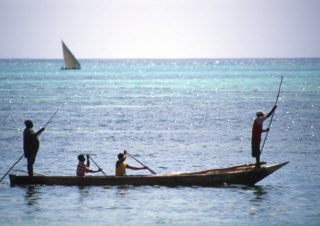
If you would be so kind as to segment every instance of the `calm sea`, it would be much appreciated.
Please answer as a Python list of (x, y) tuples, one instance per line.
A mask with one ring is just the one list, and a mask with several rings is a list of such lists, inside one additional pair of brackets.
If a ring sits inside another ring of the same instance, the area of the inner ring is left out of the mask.
[[(269, 111), (275, 103), (281, 76), (284, 76), (278, 106), (261, 159), (271, 164), (290, 160), (288, 165), (258, 183), (255, 187), (231, 186), (211, 188), (195, 187), (161, 187), (155, 186), (85, 187), (42, 186), (10, 187), (8, 176), (0, 184), (0, 225), (269, 225), (320, 225), (320, 171), (318, 166), (320, 161), (320, 59), (211, 59), (191, 60), (81, 60), (82, 70), (61, 71), (62, 60), (0, 60), (0, 137), (1, 151), (0, 177), (22, 156), (22, 136), (25, 119), (32, 119), (37, 130), (45, 125), (55, 111), (60, 109), (40, 138), (40, 148), (34, 168), (36, 173), (48, 175), (75, 175), (77, 155), (81, 153), (92, 153), (95, 161), (109, 174), (113, 174), (117, 155), (123, 148), (158, 173), (202, 170), (254, 162), (250, 152), (250, 141), (252, 121), (257, 110)], [(11, 173), (26, 174), (26, 160), (22, 159)], [(147, 171), (129, 171), (130, 174), (147, 174)], [(134, 160), (128, 159), (129, 164), (139, 166)]]

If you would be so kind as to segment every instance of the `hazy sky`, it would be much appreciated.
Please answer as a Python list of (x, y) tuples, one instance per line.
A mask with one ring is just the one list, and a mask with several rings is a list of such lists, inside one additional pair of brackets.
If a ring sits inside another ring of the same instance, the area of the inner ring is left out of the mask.
[(320, 0), (0, 0), (0, 58), (62, 58), (61, 39), (65, 42), (77, 58), (239, 58), (264, 57), (320, 57)]

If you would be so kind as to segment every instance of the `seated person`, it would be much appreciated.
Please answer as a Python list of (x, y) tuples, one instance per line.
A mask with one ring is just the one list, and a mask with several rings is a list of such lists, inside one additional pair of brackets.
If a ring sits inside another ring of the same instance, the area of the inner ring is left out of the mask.
[(119, 153), (118, 156), (118, 162), (117, 160), (115, 169), (116, 173), (115, 176), (125, 176), (126, 174), (126, 169), (139, 170), (146, 169), (148, 168), (144, 166), (142, 167), (136, 167), (128, 165), (125, 161), (126, 157), (126, 151), (123, 152), (125, 153)]
[(89, 155), (87, 155), (87, 164), (83, 163), (85, 162), (85, 158), (82, 154), (78, 156), (79, 163), (78, 164), (76, 174), (78, 175), (76, 176), (83, 177), (87, 174), (85, 173), (94, 173), (99, 172), (102, 170), (100, 169), (99, 169), (96, 171), (90, 169), (89, 166), (90, 166)]

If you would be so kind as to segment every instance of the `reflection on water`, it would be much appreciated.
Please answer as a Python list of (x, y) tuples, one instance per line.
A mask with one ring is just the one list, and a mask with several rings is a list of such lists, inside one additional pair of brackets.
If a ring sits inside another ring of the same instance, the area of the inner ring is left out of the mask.
[(249, 188), (252, 193), (252, 197), (248, 199), (249, 213), (252, 216), (260, 215), (258, 214), (262, 211), (263, 207), (267, 205), (267, 197), (266, 197), (268, 192), (266, 191), (269, 189), (262, 186), (254, 186)]
[(89, 192), (90, 187), (84, 186), (78, 186), (79, 196), (78, 200), (80, 205), (80, 206), (85, 205), (86, 201), (89, 198), (90, 194), (90, 190)]
[(133, 189), (135, 187), (124, 185), (120, 185), (122, 186), (117, 186), (116, 192), (116, 196), (120, 198), (124, 198), (128, 193), (129, 189)]
[(26, 187), (25, 200), (26, 204), (29, 206), (33, 206), (38, 203), (38, 202), (41, 198), (39, 190), (39, 186), (30, 185)]
[(91, 187), (85, 186), (78, 186), (79, 193), (81, 197), (85, 197), (89, 195), (89, 188)]
[(264, 188), (263, 186), (254, 186), (253, 188), (252, 186), (254, 196), (253, 200), (262, 200), (265, 198), (263, 198), (267, 193), (267, 192)]

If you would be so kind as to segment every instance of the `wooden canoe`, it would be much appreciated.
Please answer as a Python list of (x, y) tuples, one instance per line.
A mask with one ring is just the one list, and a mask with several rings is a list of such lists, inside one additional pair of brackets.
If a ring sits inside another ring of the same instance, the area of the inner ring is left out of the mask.
[(117, 176), (88, 176), (84, 177), (70, 176), (45, 176), (39, 175), (31, 177), (28, 176), (10, 175), (10, 182), (11, 186), (20, 185), (53, 185), (76, 186), (108, 186), (131, 185), (137, 186), (142, 185), (178, 186), (206, 186), (211, 187), (224, 185), (237, 184), (252, 186), (261, 180), (287, 164), (288, 162), (270, 165), (264, 165), (257, 169), (254, 164), (248, 164), (230, 167), (229, 168), (213, 169), (199, 172), (187, 173), (171, 173), (167, 174), (145, 175)]

